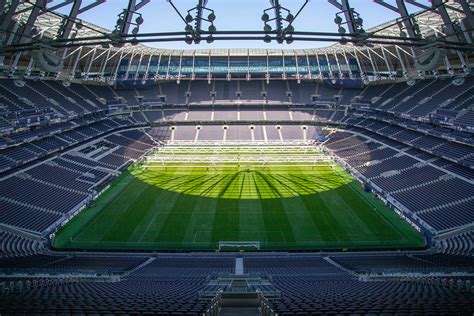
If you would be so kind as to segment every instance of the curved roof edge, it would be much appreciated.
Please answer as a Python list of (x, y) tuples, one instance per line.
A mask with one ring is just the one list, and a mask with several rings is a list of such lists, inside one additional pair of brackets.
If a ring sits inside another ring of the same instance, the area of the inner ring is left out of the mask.
[[(151, 47), (141, 44), (134, 46), (130, 44), (126, 44), (123, 48), (137, 50), (138, 47), (144, 54), (163, 55), (205, 56), (209, 55), (216, 56), (269, 56), (320, 54), (327, 54), (338, 53), (350, 50), (354, 50), (355, 45), (349, 43), (344, 45), (337, 43), (325, 47), (317, 48), (292, 49), (282, 48), (216, 48), (204, 49), (200, 48), (178, 49), (168, 49)], [(416, 12), (415, 17), (420, 29), (421, 34), (423, 38), (434, 35), (442, 35), (444, 23), (440, 15), (432, 11), (426, 10)], [(52, 39), (54, 39), (61, 24), (61, 15), (54, 13), (46, 13), (39, 16), (36, 24), (43, 35)], [(368, 29), (365, 33), (376, 33), (377, 35), (394, 36), (400, 36), (399, 20), (394, 19), (372, 28)], [(78, 30), (75, 25), (74, 30), (78, 32), (77, 38), (85, 38), (85, 42), (87, 38), (111, 33), (111, 31), (87, 21), (82, 21), (84, 26)], [(451, 3), (447, 11), (452, 19), (461, 19), (465, 16), (459, 11), (460, 5), (456, 3)], [(28, 17), (28, 11), (18, 15), (18, 18), (26, 22)], [(378, 44), (375, 46), (389, 46), (390, 44), (382, 45)], [(28, 7), (26, 3), (22, 5)], [(394, 40), (386, 40), (390, 42)], [(363, 49), (367, 47), (359, 47)]]

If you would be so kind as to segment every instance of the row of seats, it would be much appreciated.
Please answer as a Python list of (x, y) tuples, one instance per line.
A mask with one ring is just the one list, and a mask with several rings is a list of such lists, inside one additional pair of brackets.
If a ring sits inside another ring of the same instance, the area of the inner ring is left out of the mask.
[(35, 239), (31, 239), (21, 236), (0, 229), (0, 258), (5, 257), (18, 257), (36, 254), (40, 253), (44, 247), (44, 243), (40, 240)]
[[(139, 90), (113, 89), (108, 86), (85, 85), (73, 83), (67, 88), (57, 81), (43, 80), (26, 80), (26, 87), (16, 87), (12, 80), (4, 79), (0, 80), (0, 98), (6, 106), (0, 114), (2, 118), (0, 126), (5, 126), (4, 131), (11, 125), (10, 132), (15, 129), (27, 129), (38, 125), (46, 127), (49, 123), (85, 115), (102, 113), (109, 109), (103, 104), (117, 104), (124, 103), (130, 107), (139, 106), (139, 97), (144, 97), (144, 103), (189, 104), (194, 105), (218, 100), (225, 101), (247, 100), (261, 103), (267, 100), (278, 103), (295, 104), (309, 104), (352, 105), (355, 109), (360, 104), (369, 104), (371, 108), (380, 110), (384, 113), (408, 114), (415, 117), (432, 115), (433, 123), (442, 124), (441, 117), (453, 124), (466, 128), (472, 128), (472, 111), (470, 107), (473, 101), (471, 89), (473, 78), (469, 76), (463, 85), (455, 86), (443, 80), (420, 80), (413, 86), (408, 86), (404, 83), (370, 86), (363, 89), (333, 89), (322, 84), (309, 82), (296, 83), (292, 81), (273, 81), (267, 85), (259, 81), (241, 82), (229, 82), (213, 81), (211, 85), (201, 81), (190, 82), (186, 85), (177, 85), (173, 83), (160, 84)], [(331, 120), (336, 121), (344, 116), (343, 111), (337, 112), (322, 109), (314, 113), (297, 113), (294, 119), (306, 119), (313, 115), (322, 120)], [(292, 115), (288, 112), (274, 111), (269, 108), (267, 120), (291, 119)], [(190, 111), (189, 119), (210, 120), (209, 111)], [(243, 111), (243, 120), (249, 113), (249, 119), (261, 119), (262, 111)], [(216, 92), (215, 97), (211, 97), (211, 90)], [(242, 89), (239, 97), (236, 89)], [(222, 111), (223, 119), (228, 115)]]
[[(444, 271), (472, 271), (472, 258), (432, 254), (337, 254), (327, 257), (311, 254), (274, 254), (251, 254), (243, 256), (244, 275), (251, 278), (262, 277), (269, 281), (271, 290), (282, 294), (270, 299), (272, 309), (282, 315), (320, 313), (382, 314), (387, 313), (424, 313), (433, 314), (444, 313), (469, 314), (473, 309), (471, 281), (470, 277), (442, 277), (440, 273)], [(125, 313), (140, 313), (201, 315), (209, 306), (210, 301), (198, 298), (199, 291), (216, 291), (222, 287), (208, 285), (219, 276), (226, 277), (233, 276), (235, 259), (233, 255), (212, 254), (163, 254), (150, 258), (132, 254), (122, 255), (82, 255), (70, 256), (58, 255), (50, 256), (40, 255), (23, 258), (0, 259), (0, 267), (16, 267), (16, 271), (40, 271), (56, 274), (72, 273), (82, 278), (36, 278), (0, 277), (0, 312), (17, 313), (106, 313), (110, 314)], [(362, 279), (353, 274), (377, 273), (386, 269), (406, 273), (405, 269), (418, 273), (434, 272), (433, 277), (423, 278), (368, 278)], [(96, 278), (90, 276), (95, 272), (101, 274)], [(114, 275), (122, 277), (113, 279), (106, 276)]]
[[(415, 218), (419, 218), (437, 231), (442, 231), (462, 226), (474, 222), (474, 216), (472, 212), (474, 185), (462, 179), (429, 165), (425, 161), (409, 156), (403, 151), (398, 152), (389, 148), (378, 149), (379, 145), (370, 142), (364, 137), (350, 135), (346, 132), (337, 132), (330, 135), (325, 147), (372, 182), (382, 190), (384, 195), (390, 195), (401, 204), (410, 210)], [(378, 140), (384, 143), (383, 136), (379, 135)]]
[[(91, 200), (95, 193), (95, 188), (102, 183), (111, 179), (113, 171), (118, 169), (127, 164), (133, 159), (137, 159), (154, 146), (155, 142), (142, 131), (125, 131), (121, 134), (110, 135), (106, 138), (114, 152), (108, 153), (102, 158), (95, 159), (82, 152), (88, 152), (82, 149), (70, 152), (61, 156), (35, 166), (25, 171), (3, 179), (0, 194), (1, 213), (2, 217), (1, 222), (18, 228), (41, 234), (59, 222), (72, 211)], [(109, 159), (114, 156), (115, 160)]]

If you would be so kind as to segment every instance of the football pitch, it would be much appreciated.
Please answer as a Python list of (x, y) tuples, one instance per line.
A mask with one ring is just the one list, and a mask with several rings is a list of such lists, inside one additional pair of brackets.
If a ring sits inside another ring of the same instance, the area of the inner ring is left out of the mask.
[(379, 200), (361, 189), (359, 183), (322, 153), (309, 146), (264, 147), (224, 146), (165, 146), (159, 151), (151, 154), (146, 161), (131, 166), (112, 182), (109, 188), (88, 207), (76, 216), (57, 232), (53, 242), (55, 248), (79, 249), (130, 250), (215, 250), (220, 242), (258, 242), (261, 250), (290, 250), (403, 248), (422, 247), (423, 241), (419, 233)]

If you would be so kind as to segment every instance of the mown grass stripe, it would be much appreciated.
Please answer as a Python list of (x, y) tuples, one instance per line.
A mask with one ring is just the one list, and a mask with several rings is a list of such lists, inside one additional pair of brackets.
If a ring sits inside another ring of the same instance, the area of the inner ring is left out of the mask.
[(397, 248), (421, 246), (422, 241), (418, 233), (378, 200), (362, 190), (354, 180), (338, 166), (303, 166), (299, 163), (261, 166), (253, 166), (242, 164), (240, 168), (231, 164), (216, 166), (204, 164), (192, 167), (186, 164), (175, 164), (149, 169), (133, 166), (114, 181), (109, 189), (90, 207), (77, 216), (58, 232), (53, 245), (60, 248), (124, 249), (214, 249), (219, 241), (261, 241), (263, 249), (388, 248)]

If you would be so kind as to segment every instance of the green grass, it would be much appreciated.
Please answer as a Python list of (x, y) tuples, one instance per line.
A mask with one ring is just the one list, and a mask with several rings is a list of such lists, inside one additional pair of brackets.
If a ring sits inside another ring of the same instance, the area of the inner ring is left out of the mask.
[(190, 165), (175, 163), (162, 167), (156, 163), (152, 169), (141, 166), (132, 166), (113, 182), (110, 188), (89, 207), (76, 216), (57, 233), (53, 242), (54, 248), (172, 250), (215, 249), (219, 241), (260, 241), (262, 249), (357, 249), (423, 247), (422, 236), (380, 201), (362, 190), (357, 182), (338, 166), (320, 166), (316, 167), (286, 164), (277, 164), (265, 167), (249, 164), (221, 164), (214, 166), (200, 164)]

